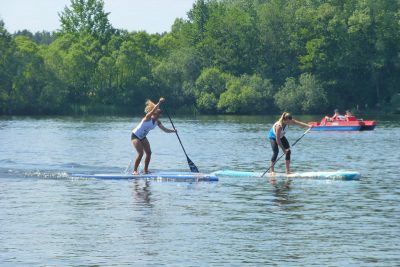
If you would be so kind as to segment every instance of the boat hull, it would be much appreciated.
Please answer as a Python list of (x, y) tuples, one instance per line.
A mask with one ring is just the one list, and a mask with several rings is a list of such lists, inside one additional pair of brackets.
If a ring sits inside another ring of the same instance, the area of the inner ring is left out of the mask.
[(361, 131), (362, 126), (316, 126), (311, 129), (313, 131)]
[(374, 130), (376, 126), (376, 121), (361, 121), (362, 123), (361, 131), (365, 131)]
[(311, 131), (363, 131), (374, 130), (376, 123), (375, 121), (367, 121), (361, 120), (363, 119), (358, 120), (354, 117), (351, 117), (346, 120), (339, 120), (329, 121), (325, 119), (325, 118), (320, 121), (322, 122), (309, 122), (308, 124), (312, 127)]

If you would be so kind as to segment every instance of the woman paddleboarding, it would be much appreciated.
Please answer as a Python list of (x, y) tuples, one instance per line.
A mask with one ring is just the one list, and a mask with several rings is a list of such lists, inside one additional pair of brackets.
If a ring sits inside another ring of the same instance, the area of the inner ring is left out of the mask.
[(279, 151), (279, 146), (285, 154), (286, 166), (286, 173), (290, 175), (290, 164), (291, 156), (290, 145), (288, 141), (285, 136), (286, 131), (288, 125), (298, 125), (307, 128), (311, 127), (307, 124), (293, 119), (291, 114), (287, 112), (284, 112), (278, 121), (274, 123), (274, 124), (269, 131), (268, 135), (273, 153), (271, 160), (271, 165), (270, 170), (272, 175), (274, 172), (274, 167)]
[(142, 159), (144, 152), (146, 155), (145, 160), (144, 173), (146, 174), (150, 173), (148, 169), (151, 158), (151, 151), (150, 144), (147, 138), (147, 134), (157, 126), (163, 131), (167, 133), (173, 133), (177, 131), (175, 130), (169, 129), (163, 126), (159, 119), (161, 115), (162, 111), (160, 108), (161, 103), (165, 102), (165, 98), (160, 98), (158, 103), (154, 104), (151, 100), (147, 100), (145, 104), (145, 111), (146, 115), (136, 127), (132, 131), (131, 137), (131, 141), (133, 146), (137, 151), (137, 155), (134, 166), (133, 175), (138, 175), (138, 168)]

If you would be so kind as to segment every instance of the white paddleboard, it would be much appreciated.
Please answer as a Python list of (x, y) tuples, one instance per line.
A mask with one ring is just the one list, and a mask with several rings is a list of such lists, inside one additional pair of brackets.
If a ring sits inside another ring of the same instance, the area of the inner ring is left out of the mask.
[[(348, 180), (358, 180), (361, 178), (361, 174), (359, 172), (351, 171), (320, 171), (318, 172), (296, 172), (291, 174), (279, 173), (275, 173), (273, 176), (269, 173), (265, 174), (264, 177), (285, 178), (294, 178), (292, 179), (298, 178), (321, 179), (325, 179)], [(261, 177), (262, 172), (237, 171), (235, 171), (237, 170), (222, 170), (212, 173), (217, 176), (234, 177)]]

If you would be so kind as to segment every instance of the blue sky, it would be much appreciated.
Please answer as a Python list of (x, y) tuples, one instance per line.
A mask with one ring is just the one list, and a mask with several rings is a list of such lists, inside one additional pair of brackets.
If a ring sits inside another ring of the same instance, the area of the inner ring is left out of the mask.
[[(114, 27), (124, 29), (131, 31), (145, 30), (151, 33), (169, 31), (171, 26), (176, 18), (186, 18), (186, 14), (191, 8), (195, 0), (105, 0), (105, 8), (106, 12), (111, 12), (109, 19)], [(27, 29), (33, 32), (44, 30), (51, 31), (55, 30), (60, 28), (58, 13), (62, 11), (64, 7), (70, 3), (70, 0), (0, 0), (0, 18), (4, 20), (7, 31), (14, 32), (18, 30)]]

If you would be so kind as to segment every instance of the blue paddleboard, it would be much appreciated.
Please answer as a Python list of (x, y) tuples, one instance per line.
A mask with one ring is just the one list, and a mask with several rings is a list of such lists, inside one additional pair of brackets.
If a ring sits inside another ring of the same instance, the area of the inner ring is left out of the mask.
[[(264, 177), (287, 178), (300, 178), (319, 179), (323, 179), (346, 180), (358, 180), (361, 178), (361, 174), (359, 172), (351, 171), (321, 171), (317, 172), (298, 172), (290, 174), (276, 173), (273, 176), (269, 173), (265, 174)], [(262, 173), (260, 172), (239, 171), (231, 170), (222, 170), (212, 173), (217, 176), (236, 177), (261, 177)]]
[(218, 179), (215, 175), (209, 174), (200, 173), (182, 172), (154, 172), (156, 173), (134, 175), (130, 174), (113, 173), (103, 174), (72, 174), (69, 176), (76, 178), (88, 178), (99, 179), (114, 180), (118, 180), (141, 179), (164, 180), (183, 181), (218, 181)]

